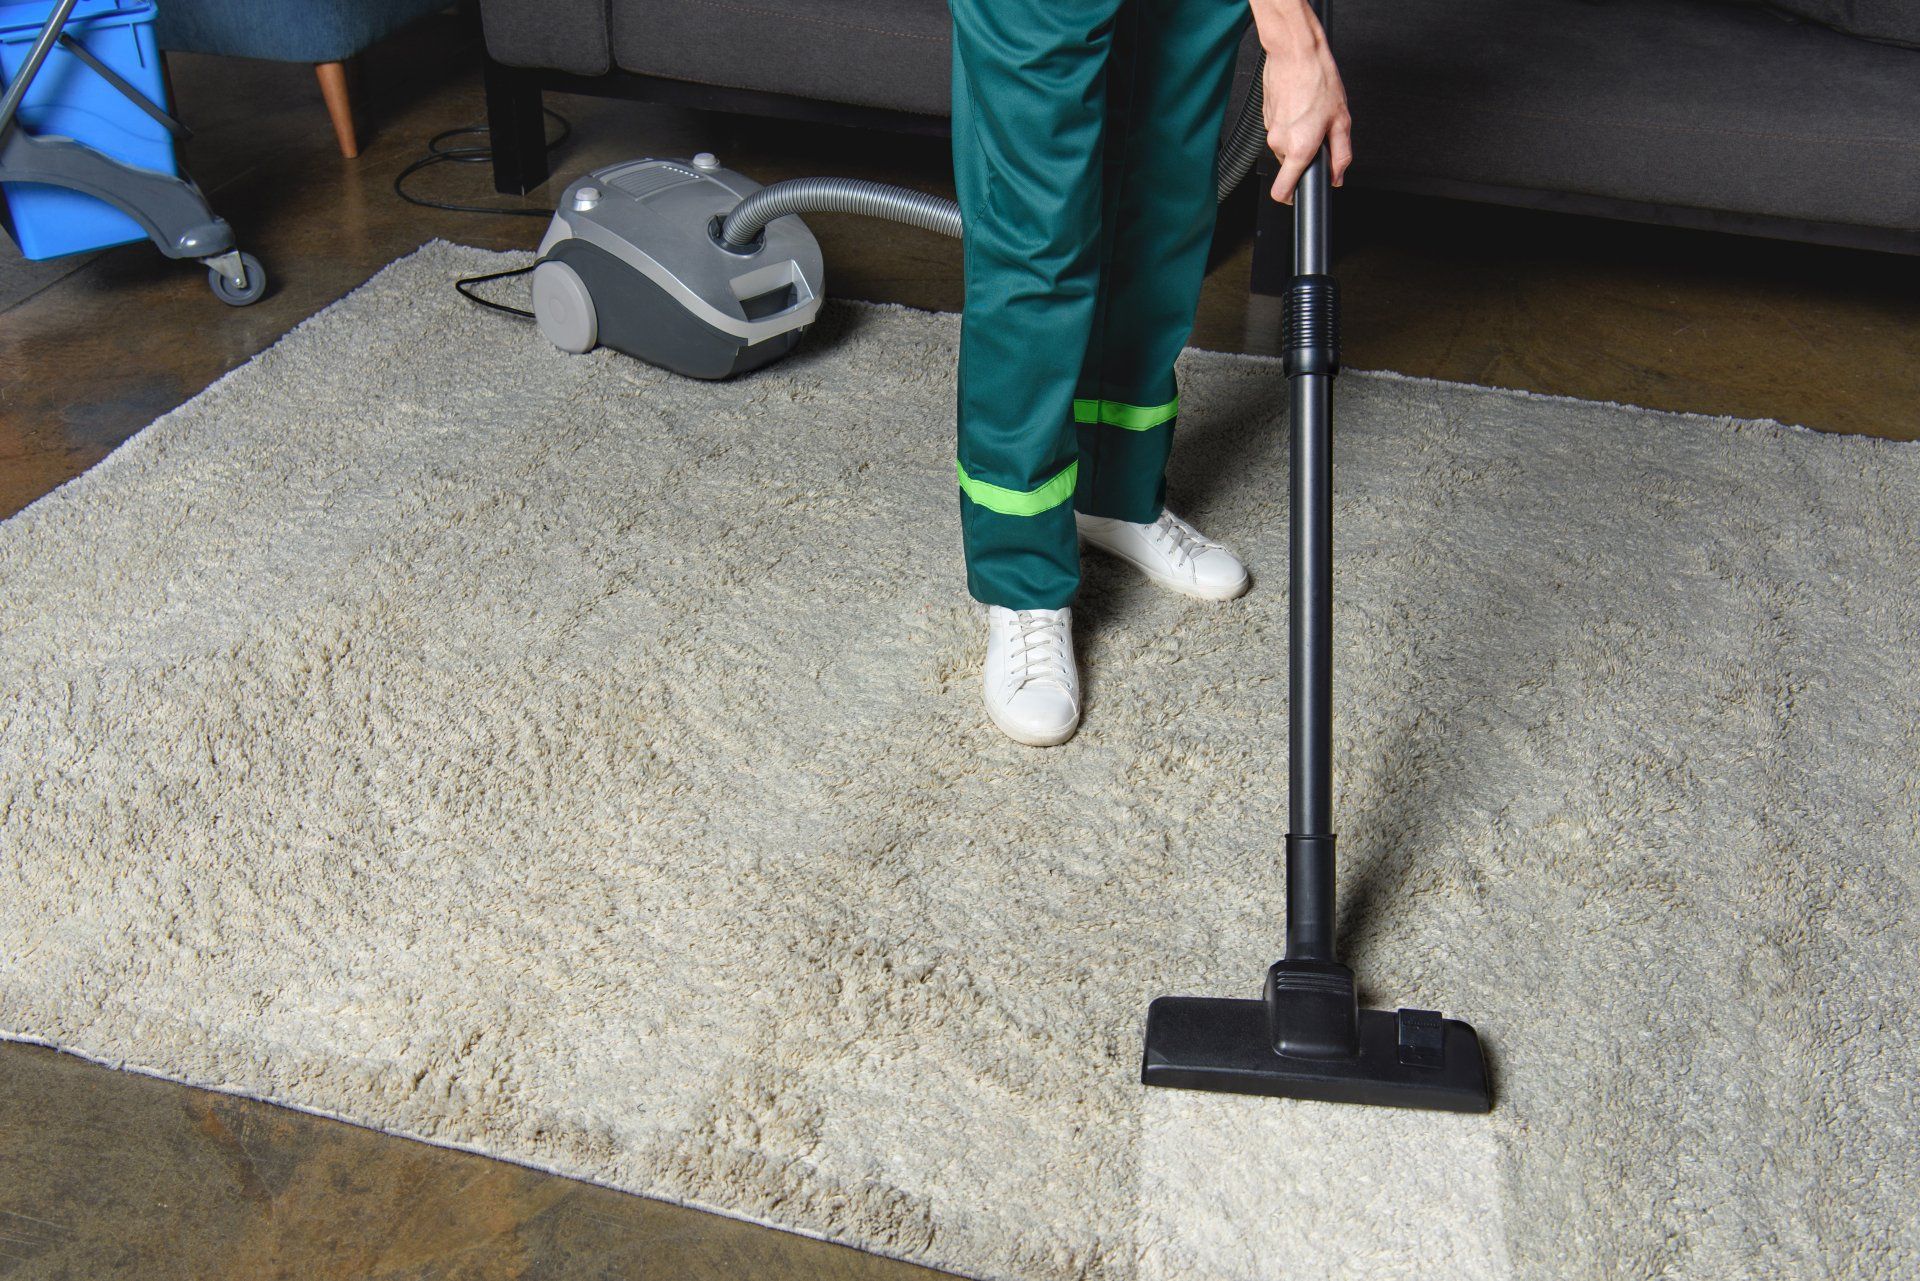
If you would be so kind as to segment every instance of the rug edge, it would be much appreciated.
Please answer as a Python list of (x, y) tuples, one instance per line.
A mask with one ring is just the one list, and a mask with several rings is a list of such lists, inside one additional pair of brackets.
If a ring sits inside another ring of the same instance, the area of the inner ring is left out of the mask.
[[(92, 466), (50, 489), (0, 521), (0, 526), (9, 526), (48, 502), (127, 463), (130, 449), (144, 441), (152, 431), (249, 370), (255, 362), (355, 298), (385, 275), (427, 253), (444, 249), (505, 259), (525, 258), (536, 251), (525, 249), (494, 250), (435, 236), (378, 268), (361, 282), (307, 316), (246, 359), (125, 438)], [(1827, 431), (1781, 420), (1667, 409), (1633, 403), (1450, 380), (1389, 370), (1344, 370), (1351, 377), (1429, 386), (1443, 390), (1482, 393), (1507, 398), (1592, 407), (1641, 415), (1657, 415), (1733, 431), (1754, 430), (1817, 437), (1851, 447), (1879, 447), (1902, 451), (1920, 448), (1920, 439), (1901, 440), (1862, 433)], [(956, 318), (960, 313), (862, 299), (832, 298), (832, 303), (864, 310)], [(1221, 361), (1248, 361), (1278, 367), (1284, 364), (1282, 357), (1188, 346), (1180, 354)]]
[(0, 521), (0, 528), (10, 527), (53, 500), (71, 497), (99, 477), (105, 479), (138, 455), (137, 450), (150, 447), (150, 434), (168, 421), (194, 408), (202, 399), (223, 389), (229, 382), (246, 375), (258, 361), (373, 286), (380, 278), (429, 252), (444, 247), (457, 250), (511, 256), (532, 251), (494, 251), (434, 237), (379, 267), (364, 279), (303, 318), (255, 352), (180, 402), (129, 434), (93, 464), (51, 488)]
[(244, 1089), (234, 1084), (207, 1081), (106, 1055), (9, 1028), (0, 1028), (0, 1044), (25, 1045), (44, 1049), (111, 1071), (122, 1072), (231, 1098), (242, 1099), (350, 1126), (354, 1129), (499, 1162), (627, 1196), (667, 1204), (754, 1226), (904, 1263), (970, 1281), (1022, 1281), (1012, 1274), (960, 1272), (955, 1264), (906, 1255), (841, 1240), (816, 1231), (760, 1218), (730, 1208), (653, 1192), (641, 1192), (585, 1174), (493, 1151), (462, 1142), (422, 1135), (403, 1129), (368, 1124), (351, 1116)]

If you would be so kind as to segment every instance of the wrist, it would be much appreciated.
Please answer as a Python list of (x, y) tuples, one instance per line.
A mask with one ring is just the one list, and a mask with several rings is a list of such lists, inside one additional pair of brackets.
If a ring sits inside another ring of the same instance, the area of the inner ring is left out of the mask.
[(1320, 56), (1325, 44), (1323, 29), (1307, 0), (1252, 0), (1250, 8), (1260, 44), (1270, 59), (1301, 59)]

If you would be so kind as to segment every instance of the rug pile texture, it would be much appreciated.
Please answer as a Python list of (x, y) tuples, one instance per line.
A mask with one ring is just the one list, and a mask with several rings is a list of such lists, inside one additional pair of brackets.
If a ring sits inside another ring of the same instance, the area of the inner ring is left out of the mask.
[(1920, 1273), (1920, 938), (1920, 450), (1905, 445), (1381, 376), (1344, 376), (1338, 390), (1336, 697), (1344, 946), (1372, 1002), (1443, 1008), (1481, 1028), (1496, 1076), (1497, 1110), (1474, 1119), (1145, 1090), (1135, 1082), (1143, 1010), (1158, 993), (1253, 995), (1278, 946), (1287, 705), (1285, 384), (1274, 361), (1189, 352), (1171, 491), (1176, 509), (1245, 553), (1256, 590), (1227, 607), (1170, 597), (1092, 556), (1077, 621), (1088, 712), (1079, 738), (1055, 751), (1020, 749), (989, 728), (978, 698), (984, 627), (961, 589), (951, 423), (956, 317), (834, 305), (794, 359), (722, 386), (678, 379), (605, 350), (578, 358), (455, 296), (449, 281), (509, 260), (430, 244), (0, 528), (0, 1019), (5, 1035), (990, 1278), (1910, 1277)]

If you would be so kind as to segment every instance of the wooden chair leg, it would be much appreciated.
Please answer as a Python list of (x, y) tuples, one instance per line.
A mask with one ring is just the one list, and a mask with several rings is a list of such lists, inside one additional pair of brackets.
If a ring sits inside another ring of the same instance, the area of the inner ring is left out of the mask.
[(359, 153), (346, 67), (341, 61), (316, 64), (316, 73), (341, 153), (346, 159), (355, 159)]

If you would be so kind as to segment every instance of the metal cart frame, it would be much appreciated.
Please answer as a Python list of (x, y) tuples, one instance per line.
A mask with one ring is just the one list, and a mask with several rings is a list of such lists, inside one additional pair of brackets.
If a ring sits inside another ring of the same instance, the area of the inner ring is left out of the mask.
[(210, 288), (225, 303), (243, 307), (265, 294), (266, 276), (257, 258), (237, 249), (232, 226), (213, 212), (201, 190), (189, 178), (129, 165), (71, 138), (33, 135), (17, 125), (16, 114), (28, 90), (56, 45), (69, 52), (178, 137), (188, 136), (184, 126), (101, 61), (64, 30), (78, 0), (57, 0), (18, 74), (0, 97), (0, 182), (40, 183), (77, 191), (109, 203), (131, 216), (165, 257), (196, 260), (208, 268)]

